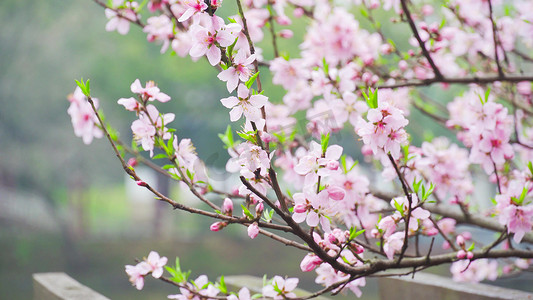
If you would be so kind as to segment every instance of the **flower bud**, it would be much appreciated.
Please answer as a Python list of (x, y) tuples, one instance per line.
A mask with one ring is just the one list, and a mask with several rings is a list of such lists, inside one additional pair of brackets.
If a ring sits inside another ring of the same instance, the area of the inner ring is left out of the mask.
[(346, 193), (345, 193), (344, 189), (341, 188), (337, 186), (330, 186), (326, 189), (328, 193), (330, 199), (336, 200), (340, 200), (344, 199)]
[(134, 167), (138, 165), (138, 161), (134, 158), (133, 157), (129, 159), (127, 163), (128, 163), (129, 166)]
[(398, 67), (403, 71), (404, 71), (408, 68), (408, 64), (407, 63), (405, 60), (401, 60), (400, 62), (399, 60)]
[(456, 239), (457, 246), (458, 245), (462, 247), (465, 245), (465, 239), (462, 235), (458, 235)]
[(222, 206), (223, 213), (225, 213), (227, 215), (232, 215), (233, 209), (233, 203), (231, 199), (227, 198), (225, 198), (223, 204), (223, 208)]
[(472, 252), (468, 251), (466, 255), (467, 259), (471, 259), (475, 256), (474, 255)]
[(141, 180), (137, 180), (139, 181), (136, 181), (136, 183), (139, 187), (140, 186), (146, 187), (147, 185), (147, 183)]
[(456, 257), (459, 259), (463, 259), (465, 258), (467, 254), (466, 251), (461, 249), (461, 250), (458, 251)]
[(303, 8), (298, 7), (293, 10), (293, 13), (294, 17), (299, 18), (303, 16), (305, 12)]
[(252, 239), (253, 239), (257, 236), (259, 232), (259, 228), (257, 222), (254, 222), (248, 226), (248, 236)]
[(427, 4), (422, 7), (422, 13), (426, 16), (433, 14), (434, 10), (432, 6), (432, 5)]
[(290, 25), (292, 23), (291, 19), (286, 16), (282, 15), (284, 16), (278, 16), (277, 15), (276, 20), (280, 25), (285, 26)]
[(294, 206), (294, 213), (305, 213), (307, 210), (307, 206), (305, 204), (301, 203)]
[(259, 216), (263, 213), (264, 207), (264, 206), (263, 202), (259, 202), (256, 206), (255, 211), (256, 209), (256, 215)]
[(214, 232), (215, 232), (219, 231), (225, 227), (225, 224), (222, 222), (216, 222), (212, 224), (211, 223), (210, 230)]
[(304, 272), (309, 272), (313, 270), (322, 263), (322, 260), (317, 256), (313, 254), (309, 254), (304, 257), (305, 258), (301, 261), (300, 266), (301, 270)]
[(331, 170), (335, 171), (338, 170), (339, 166), (340, 165), (338, 161), (332, 160), (331, 160), (327, 162), (325, 167), (327, 167), (325, 168)]
[(288, 39), (293, 37), (293, 33), (292, 30), (288, 29), (284, 29), (279, 32), (279, 36), (282, 38)]

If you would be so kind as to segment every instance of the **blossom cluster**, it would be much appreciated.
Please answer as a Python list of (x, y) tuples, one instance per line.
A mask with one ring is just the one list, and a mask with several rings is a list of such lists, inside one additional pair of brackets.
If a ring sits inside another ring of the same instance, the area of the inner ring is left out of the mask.
[[(150, 16), (144, 20), (143, 9), (134, 1), (113, 0), (106, 8), (107, 30), (127, 34), (131, 24), (140, 25), (149, 42), (159, 43), (163, 54), (170, 49), (178, 55), (195, 61), (203, 58), (217, 70), (218, 83), (229, 93), (213, 100), (228, 110), (230, 126), (221, 136), (229, 155), (225, 171), (238, 174), (239, 180), (229, 192), (214, 189), (190, 139), (180, 139), (168, 125), (176, 118), (173, 113), (160, 113), (155, 105), (172, 99), (152, 82), (142, 85), (138, 79), (129, 87), (135, 97), (118, 99), (118, 103), (138, 116), (131, 126), (135, 142), (153, 157), (156, 151), (172, 162), (165, 167), (170, 177), (182, 182), (213, 211), (185, 207), (187, 211), (215, 218), (209, 230), (217, 232), (233, 224), (245, 225), (248, 236), (253, 239), (261, 234), (308, 252), (299, 264), (302, 272), (316, 271), (315, 283), (330, 287), (333, 292), (349, 290), (359, 297), (366, 282), (361, 273), (372, 275), (379, 270), (365, 259), (369, 251), (381, 255), (381, 263), (396, 260), (395, 269), (404, 261), (417, 263), (405, 254), (414, 247), (419, 258), (419, 240), (440, 235), (455, 280), (476, 281), (496, 278), (501, 265), (492, 260), (479, 259), (479, 253), (486, 254), (496, 248), (513, 253), (513, 243), (533, 242), (528, 234), (533, 228), (533, 166), (532, 77), (520, 76), (531, 60), (533, 8), (528, 1), (518, 0), (507, 6), (501, 1), (448, 1), (437, 9), (428, 2), (395, 0), (353, 1), (340, 7), (326, 0), (299, 0), (277, 1), (253, 0), (237, 1), (240, 14), (223, 19), (219, 14), (222, 0), (151, 0), (146, 2)], [(80, 88), (75, 90), (69, 110), (76, 135), (88, 144), (105, 130)], [(213, 298), (223, 294), (229, 299), (251, 299), (250, 291), (244, 288), (237, 294), (229, 294), (202, 275), (192, 282), (180, 282), (180, 294), (170, 295), (171, 299)], [(151, 252), (149, 258), (135, 266), (125, 267), (130, 279), (139, 289), (147, 273), (161, 277), (163, 260)], [(276, 276), (262, 290), (262, 296), (277, 299), (293, 298), (298, 279)], [(278, 39), (294, 39), (290, 26), (302, 17), (307, 25), (298, 56), (278, 50)], [(393, 24), (402, 23), (412, 29), (406, 44), (394, 40), (376, 19), (380, 10), (387, 10)], [(463, 222), (495, 231), (501, 235), (486, 252), (476, 252), (480, 244), (489, 244), (456, 225)], [(451, 131), (447, 136), (420, 138), (433, 128), (413, 121), (417, 117), (412, 108)], [(286, 92), (279, 99), (269, 98), (269, 91), (263, 90), (260, 76), (269, 70), (274, 85)], [(496, 192), (476, 193), (474, 181), (485, 176), (494, 184)], [(501, 268), (503, 273), (525, 268), (531, 262), (523, 258)], [(279, 229), (304, 241), (306, 245), (273, 234)], [(273, 51), (264, 51), (258, 45), (269, 33)], [(354, 5), (369, 25), (364, 28), (352, 13)], [(493, 197), (495, 206), (490, 207), (475, 199)], [(237, 200), (242, 206), (242, 216), (236, 216), (233, 205)], [(344, 142), (345, 132), (355, 133), (357, 137)], [(434, 93), (437, 84), (445, 93)], [(176, 208), (181, 207), (171, 200), (164, 199)], [(235, 131), (243, 139), (234, 141)], [(476, 165), (485, 171), (476, 173)]]

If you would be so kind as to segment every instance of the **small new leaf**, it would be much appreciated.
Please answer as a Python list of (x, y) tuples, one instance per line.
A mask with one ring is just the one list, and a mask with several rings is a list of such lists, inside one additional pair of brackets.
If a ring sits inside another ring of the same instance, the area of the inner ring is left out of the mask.
[(325, 134), (327, 135), (322, 135), (321, 143), (322, 149), (322, 153), (325, 154), (329, 144), (330, 134), (330, 133)]
[(259, 71), (257, 72), (253, 75), (250, 78), (245, 84), (248, 89), (250, 89), (253, 84), (256, 80), (260, 72)]
[(367, 103), (370, 108), (374, 109), (378, 107), (378, 89), (377, 89), (374, 91), (373, 92), (371, 88), (368, 89), (368, 94), (363, 91), (363, 95), (365, 98)]
[(250, 219), (254, 219), (254, 217), (247, 207), (242, 204), (241, 203), (242, 210), (243, 208), (243, 213)]

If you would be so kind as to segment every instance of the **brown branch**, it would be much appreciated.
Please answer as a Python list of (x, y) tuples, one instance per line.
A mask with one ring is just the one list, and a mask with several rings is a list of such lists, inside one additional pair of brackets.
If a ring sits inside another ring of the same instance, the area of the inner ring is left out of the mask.
[(402, 9), (406, 17), (410, 27), (421, 49), (424, 56), (428, 61), (433, 71), (435, 76), (434, 78), (439, 80), (444, 78), (440, 71), (434, 62), (430, 55), (430, 54), (426, 48), (424, 41), (422, 41), (408, 7), (406, 1), (407, 0), (401, 0)]
[(493, 37), (494, 51), (495, 59), (497, 66), (498, 73), (501, 78), (505, 77), (504, 73), (499, 60), (498, 47), (498, 41), (497, 30), (495, 21), (493, 17), (493, 13), (492, 2), (491, 0), (488, 0), (489, 10), (489, 17), (491, 22), (492, 28)]
[(386, 84), (377, 87), (381, 89), (386, 88), (415, 87), (420, 86), (428, 86), (437, 83), (462, 84), (488, 84), (496, 82), (510, 82), (514, 83), (522, 81), (533, 81), (533, 75), (506, 75), (505, 77), (497, 76), (475, 77), (452, 77), (448, 78), (444, 77), (439, 79), (437, 78), (432, 78), (423, 80), (411, 81), (401, 83), (393, 84)]

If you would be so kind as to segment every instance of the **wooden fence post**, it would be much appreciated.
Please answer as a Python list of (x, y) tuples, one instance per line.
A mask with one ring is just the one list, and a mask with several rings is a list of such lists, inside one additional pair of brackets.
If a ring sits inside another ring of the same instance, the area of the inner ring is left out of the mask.
[(34, 300), (109, 300), (109, 298), (105, 297), (80, 283), (64, 273), (37, 273), (33, 275)]
[(418, 272), (413, 279), (411, 275), (399, 277), (383, 277), (379, 279), (379, 285), (380, 299), (384, 300), (407, 299), (455, 300), (460, 300), (464, 299), (473, 300), (492, 300), (501, 299), (518, 300), (529, 299), (533, 300), (533, 294), (512, 289), (503, 288), (485, 284), (458, 283), (449, 278), (444, 277), (428, 273)]

